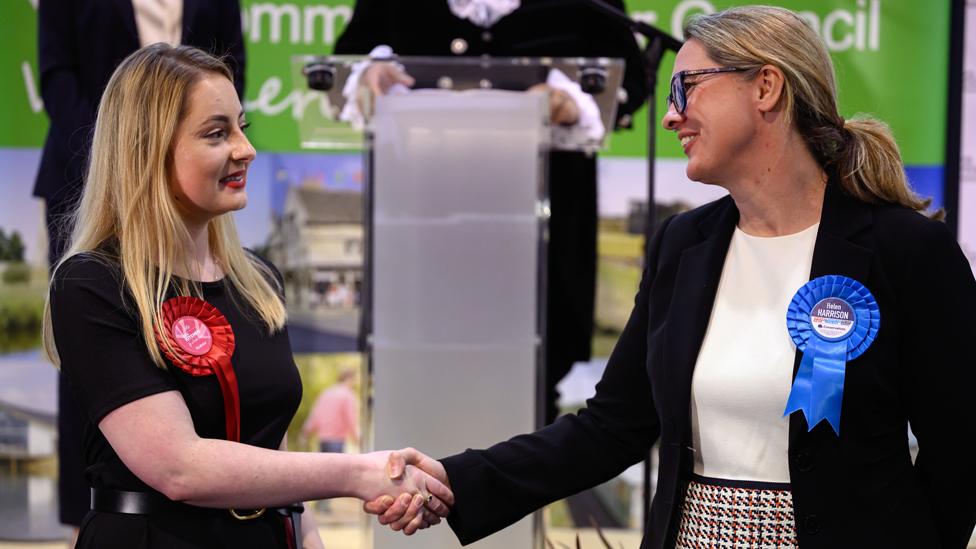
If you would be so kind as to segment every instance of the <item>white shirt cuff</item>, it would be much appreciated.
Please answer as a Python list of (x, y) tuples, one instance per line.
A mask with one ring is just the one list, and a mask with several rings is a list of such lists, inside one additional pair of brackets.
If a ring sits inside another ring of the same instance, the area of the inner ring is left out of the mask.
[[(350, 74), (345, 83), (342, 92), (345, 102), (342, 110), (339, 115), (339, 119), (350, 124), (355, 130), (362, 130), (365, 126), (365, 118), (359, 107), (357, 96), (359, 92), (359, 82), (366, 69), (377, 59), (391, 59), (395, 54), (389, 45), (378, 45), (371, 50), (369, 58), (357, 62), (352, 65)], [(406, 91), (406, 87), (401, 84), (396, 84), (390, 89), (391, 94)]]
[(572, 148), (582, 143), (599, 143), (605, 135), (605, 130), (598, 105), (591, 95), (583, 92), (579, 84), (557, 69), (551, 69), (548, 75), (547, 83), (550, 87), (560, 90), (568, 94), (575, 102), (579, 111), (579, 118), (576, 124), (569, 126), (555, 125), (552, 129), (553, 147), (558, 148)]

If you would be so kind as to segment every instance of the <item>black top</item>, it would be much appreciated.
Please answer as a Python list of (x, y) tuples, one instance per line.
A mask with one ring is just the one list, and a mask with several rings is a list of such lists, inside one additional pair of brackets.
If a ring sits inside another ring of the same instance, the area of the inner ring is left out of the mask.
[[(117, 407), (147, 396), (175, 389), (181, 393), (190, 412), (196, 432), (203, 438), (226, 439), (223, 398), (216, 376), (191, 376), (172, 364), (165, 371), (154, 364), (148, 354), (131, 297), (124, 292), (118, 263), (83, 253), (66, 261), (56, 274), (51, 291), (51, 310), (54, 335), (63, 368), (87, 417), (84, 441), (86, 476), (91, 486), (126, 491), (153, 491), (124, 465), (97, 426), (103, 417)], [(278, 448), (301, 399), (302, 387), (285, 329), (271, 335), (255, 313), (245, 307), (243, 298), (226, 282), (202, 283), (203, 298), (223, 313), (234, 331), (235, 347), (231, 360), (238, 380), (241, 405), (241, 442), (270, 449)], [(182, 517), (176, 530), (194, 534), (187, 547), (217, 547), (205, 538), (207, 530), (227, 537), (227, 528), (247, 528), (246, 545), (238, 543), (234, 547), (275, 547), (284, 531), (278, 518), (242, 523), (218, 512), (196, 519)], [(90, 512), (80, 538), (102, 548), (104, 542), (90, 536), (111, 531), (113, 542), (126, 547), (142, 546), (135, 540), (160, 539), (155, 518)], [(174, 547), (172, 539), (161, 545), (154, 542), (145, 546)], [(120, 532), (127, 532), (139, 538), (120, 539)]]

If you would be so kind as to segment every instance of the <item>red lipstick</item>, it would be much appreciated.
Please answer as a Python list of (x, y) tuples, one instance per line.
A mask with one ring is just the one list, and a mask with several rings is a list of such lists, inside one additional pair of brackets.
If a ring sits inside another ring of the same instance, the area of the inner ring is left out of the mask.
[(234, 172), (220, 179), (219, 182), (233, 189), (240, 189), (245, 187), (246, 183), (246, 171), (240, 170), (241, 171)]

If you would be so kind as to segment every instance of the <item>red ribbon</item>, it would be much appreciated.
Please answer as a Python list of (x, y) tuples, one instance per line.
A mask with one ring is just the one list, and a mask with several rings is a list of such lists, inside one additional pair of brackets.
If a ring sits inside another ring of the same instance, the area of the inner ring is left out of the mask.
[(162, 310), (164, 334), (157, 327), (156, 340), (164, 354), (175, 366), (194, 376), (216, 375), (223, 396), (227, 439), (236, 442), (240, 442), (240, 400), (237, 379), (231, 360), (235, 345), (233, 330), (225, 317), (216, 307), (201, 299), (194, 297), (174, 297), (163, 303)]

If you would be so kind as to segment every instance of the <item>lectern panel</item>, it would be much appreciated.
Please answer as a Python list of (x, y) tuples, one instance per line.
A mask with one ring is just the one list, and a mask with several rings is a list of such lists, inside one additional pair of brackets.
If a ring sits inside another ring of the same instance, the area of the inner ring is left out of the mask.
[[(414, 446), (437, 457), (475, 447), (482, 447), (534, 429), (536, 422), (540, 348), (539, 321), (544, 293), (539, 270), (544, 263), (544, 187), (547, 103), (544, 95), (497, 91), (450, 92), (433, 90), (379, 98), (374, 116), (368, 201), (372, 249), (369, 281), (371, 330), (369, 340), (373, 395), (372, 414), (375, 449)], [(444, 527), (409, 539), (374, 526), (374, 547), (441, 549), (459, 547), (455, 537)], [(479, 548), (533, 547), (536, 539), (532, 519), (527, 519), (475, 545)]]

